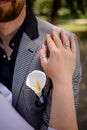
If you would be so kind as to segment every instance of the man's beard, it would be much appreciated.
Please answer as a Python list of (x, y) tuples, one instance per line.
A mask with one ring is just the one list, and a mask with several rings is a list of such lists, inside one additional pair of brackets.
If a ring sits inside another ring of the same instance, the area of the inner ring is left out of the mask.
[(24, 3), (25, 0), (19, 0), (21, 1), (17, 3), (16, 0), (11, 0), (11, 5), (8, 10), (4, 10), (1, 6), (0, 9), (0, 22), (8, 22), (17, 18), (20, 14), (24, 6), (25, 1)]

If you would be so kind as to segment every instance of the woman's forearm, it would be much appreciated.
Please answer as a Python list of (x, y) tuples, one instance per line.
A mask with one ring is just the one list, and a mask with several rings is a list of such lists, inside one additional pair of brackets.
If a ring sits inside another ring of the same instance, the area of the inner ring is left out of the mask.
[(72, 80), (67, 80), (67, 81), (55, 83), (53, 83), (54, 88), (53, 91), (52, 100), (51, 113), (49, 125), (50, 127), (55, 128), (59, 130), (78, 130), (77, 125), (76, 116), (74, 104), (74, 100), (72, 86)]

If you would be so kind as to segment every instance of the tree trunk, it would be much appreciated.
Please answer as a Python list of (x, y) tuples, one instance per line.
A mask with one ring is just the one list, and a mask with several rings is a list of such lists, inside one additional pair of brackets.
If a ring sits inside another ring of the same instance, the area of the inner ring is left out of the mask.
[(51, 15), (51, 23), (55, 24), (56, 23), (57, 13), (57, 12), (60, 7), (60, 0), (54, 0), (53, 3)]

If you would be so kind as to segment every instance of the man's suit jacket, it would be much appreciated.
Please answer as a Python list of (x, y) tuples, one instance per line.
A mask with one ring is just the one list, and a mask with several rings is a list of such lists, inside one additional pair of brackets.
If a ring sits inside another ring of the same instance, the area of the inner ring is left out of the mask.
[[(51, 101), (52, 89), (52, 85), (51, 80), (47, 77), (46, 83), (44, 88), (43, 91), (44, 103), (40, 103), (39, 99), (31, 89), (26, 85), (26, 81), (28, 74), (34, 70), (39, 70), (43, 71), (42, 66), (41, 68), (38, 52), (40, 49), (42, 44), (45, 43), (45, 37), (47, 33), (51, 34), (51, 32), (54, 27), (55, 26), (38, 18), (36, 18), (37, 23), (38, 27), (38, 33), (39, 33), (38, 37), (32, 40), (28, 35), (28, 34), (24, 32), (20, 42), (20, 44), (16, 60), (13, 78), (12, 88), (13, 96), (13, 105), (16, 109), (27, 121), (31, 125), (37, 130), (41, 129), (46, 130), (49, 122), (50, 113)], [(77, 106), (78, 100), (79, 87), (79, 83), (81, 79), (81, 70), (80, 59), (79, 48), (77, 40), (75, 35), (67, 31), (66, 32), (69, 38), (72, 34), (73, 35), (76, 41), (77, 53), (77, 57), (76, 68), (73, 77), (73, 86), (75, 101), (75, 106)], [(59, 36), (60, 28), (55, 27), (58, 32), (58, 34)], [(26, 29), (29, 30), (28, 24)]]

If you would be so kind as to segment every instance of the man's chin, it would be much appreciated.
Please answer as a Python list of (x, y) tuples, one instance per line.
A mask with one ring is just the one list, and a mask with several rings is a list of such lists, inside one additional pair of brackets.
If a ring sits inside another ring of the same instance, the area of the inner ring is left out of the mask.
[(9, 2), (11, 0), (0, 0), (0, 2)]
[[(13, 0), (0, 0), (0, 22), (9, 22), (12, 21), (17, 18), (20, 14), (24, 6), (25, 2), (21, 0), (19, 0), (19, 2), (18, 3), (16, 3), (16, 0), (13, 1)], [(1, 6), (1, 3), (2, 1), (9, 1), (7, 2), (8, 4), (2, 4), (3, 6)], [(9, 4), (10, 3), (10, 4)]]
[(1, 4), (5, 4), (11, 1), (9, 0), (0, 0), (0, 6)]

